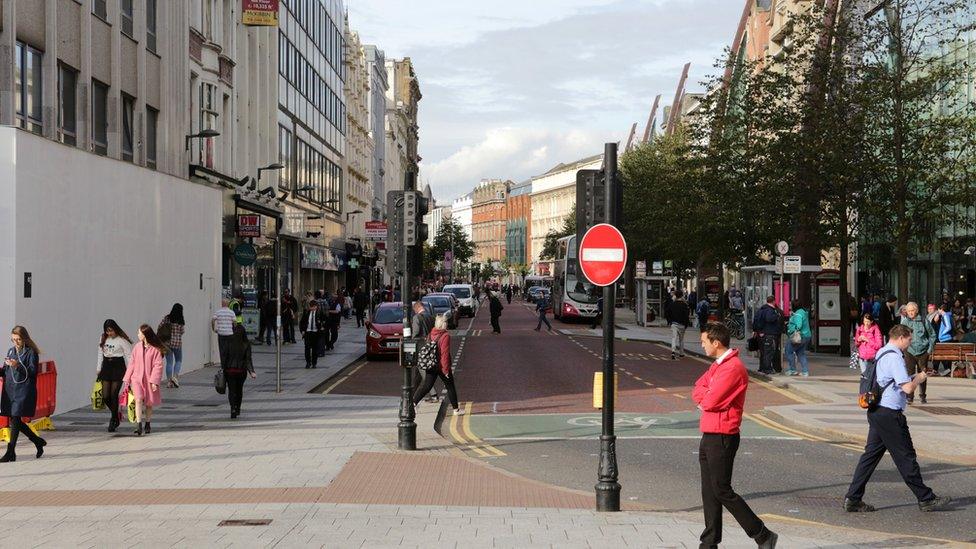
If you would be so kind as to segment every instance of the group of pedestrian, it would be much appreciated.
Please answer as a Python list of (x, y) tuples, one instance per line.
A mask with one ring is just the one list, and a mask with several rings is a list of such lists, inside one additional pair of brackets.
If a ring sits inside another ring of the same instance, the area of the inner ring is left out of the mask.
[(454, 415), (459, 416), (464, 414), (464, 410), (460, 409), (453, 374), (450, 348), (451, 338), (446, 315), (438, 315), (431, 319), (422, 301), (414, 301), (411, 308), (412, 314), (410, 321), (412, 336), (421, 340), (413, 373), (413, 401), (415, 406), (426, 398), (429, 402), (439, 401), (436, 391), (432, 393), (436, 381), (440, 379), (446, 390)]
[(227, 386), (227, 393), (232, 420), (237, 418), (240, 414), (243, 397), (243, 386), (247, 377), (255, 378), (256, 374), (253, 367), (251, 352), (251, 344), (243, 324), (229, 306), (229, 300), (223, 299), (221, 308), (214, 312), (211, 323), (213, 331), (217, 333), (220, 364)]

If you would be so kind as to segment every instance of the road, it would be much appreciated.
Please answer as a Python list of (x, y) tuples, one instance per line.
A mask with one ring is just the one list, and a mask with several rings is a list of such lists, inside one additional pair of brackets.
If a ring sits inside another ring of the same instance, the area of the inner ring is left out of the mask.
[[(562, 334), (559, 329), (577, 327), (554, 322), (555, 332), (535, 332), (536, 318), (529, 307), (516, 300), (503, 311), (500, 335), (492, 334), (485, 309), (472, 323), (464, 322), (453, 341), (459, 397), (471, 415), (446, 419), (441, 431), (472, 456), (498, 467), (539, 481), (592, 492), (597, 476), (600, 425), (599, 410), (592, 409), (593, 373), (600, 370), (601, 338)], [(846, 514), (840, 507), (861, 448), (811, 437), (771, 422), (761, 414), (764, 407), (798, 402), (796, 396), (755, 379), (750, 385), (734, 485), (759, 514), (838, 526), (905, 534), (905, 546), (917, 544), (919, 537), (976, 542), (971, 519), (976, 498), (976, 468), (921, 459), (923, 476), (936, 492), (953, 496), (958, 503), (948, 512), (925, 514), (918, 511), (911, 494), (887, 457), (878, 468), (864, 498), (880, 510), (870, 514)], [(694, 382), (709, 366), (705, 361), (692, 357), (671, 361), (669, 349), (650, 343), (618, 340), (617, 449), (623, 500), (641, 503), (660, 510), (700, 511), (697, 412), (689, 397)], [(366, 363), (331, 390), (353, 394), (399, 394), (399, 376), (395, 362)]]

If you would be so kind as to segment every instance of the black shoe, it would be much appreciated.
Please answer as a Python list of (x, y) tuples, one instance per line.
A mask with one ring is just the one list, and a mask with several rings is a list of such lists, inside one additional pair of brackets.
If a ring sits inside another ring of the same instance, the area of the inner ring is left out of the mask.
[(16, 460), (16, 456), (12, 451), (8, 451), (1, 457), (0, 458), (0, 463), (13, 462), (17, 461)]
[(671, 360), (676, 360), (677, 358), (674, 352), (673, 354), (672, 352), (671, 356)]
[(920, 404), (927, 404), (927, 400), (926, 396), (920, 396)]
[(307, 369), (311, 368), (311, 364), (310, 363), (306, 363), (305, 368)]
[(141, 437), (143, 434), (143, 426), (141, 422), (139, 422), (137, 428), (134, 432), (134, 434)]
[(146, 422), (145, 425), (145, 429), (144, 431), (147, 435), (151, 433), (151, 426), (150, 422)]
[(47, 444), (45, 439), (41, 438), (38, 443), (35, 444), (36, 448), (36, 458), (41, 458), (44, 453), (44, 448)]
[(765, 539), (761, 542), (757, 541), (757, 545), (759, 549), (775, 549), (778, 539), (778, 535), (774, 532), (768, 530), (768, 528), (765, 532)]
[(938, 511), (946, 509), (951, 502), (951, 498), (947, 496), (937, 496), (932, 499), (924, 502), (919, 502), (918, 505), (919, 509), (924, 512), (929, 512)]
[(108, 432), (112, 433), (117, 431), (116, 430), (118, 426), (118, 424), (117, 419), (113, 417), (110, 421), (108, 428)]
[(914, 398), (910, 396), (910, 397), (907, 398), (907, 404), (909, 405), (913, 405), (914, 403)]
[(875, 507), (860, 500), (853, 500), (847, 497), (844, 502), (844, 511), (849, 512), (862, 513), (875, 511)]
[(315, 364), (314, 364), (310, 367), (313, 369), (317, 369), (317, 365)]
[(238, 417), (239, 413), (238, 411), (234, 410), (232, 410), (230, 415), (231, 419), (235, 419)]

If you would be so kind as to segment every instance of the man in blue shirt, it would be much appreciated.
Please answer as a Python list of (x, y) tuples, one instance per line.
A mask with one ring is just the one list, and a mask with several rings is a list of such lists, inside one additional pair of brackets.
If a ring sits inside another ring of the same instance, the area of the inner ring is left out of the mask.
[(869, 430), (864, 451), (859, 461), (844, 502), (844, 509), (849, 512), (874, 512), (874, 507), (862, 501), (867, 483), (887, 449), (904, 481), (916, 496), (921, 511), (934, 511), (946, 508), (950, 502), (950, 497), (938, 497), (923, 482), (904, 412), (907, 404), (907, 399), (926, 378), (926, 374), (923, 370), (910, 379), (907, 373), (903, 354), (912, 343), (912, 329), (904, 325), (895, 325), (889, 332), (889, 343), (877, 352), (876, 379), (883, 392), (878, 407), (867, 412)]

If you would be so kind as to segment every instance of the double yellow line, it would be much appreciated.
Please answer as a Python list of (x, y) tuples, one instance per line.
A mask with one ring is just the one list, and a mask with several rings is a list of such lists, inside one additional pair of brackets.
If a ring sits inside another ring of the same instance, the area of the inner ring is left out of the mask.
[(508, 454), (484, 442), (474, 435), (470, 427), (470, 422), (472, 403), (467, 401), (464, 405), (465, 414), (462, 416), (452, 416), (449, 423), (449, 430), (452, 437), (456, 444), (474, 453), (480, 457), (502, 457)]
[(828, 443), (836, 446), (859, 451), (863, 450), (863, 447), (850, 442), (839, 442), (826, 438), (814, 435), (795, 429), (786, 426), (767, 417), (756, 414), (744, 414), (744, 417), (764, 427), (806, 440), (810, 441)]

